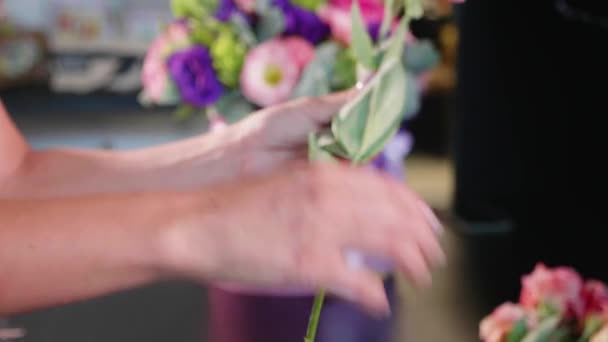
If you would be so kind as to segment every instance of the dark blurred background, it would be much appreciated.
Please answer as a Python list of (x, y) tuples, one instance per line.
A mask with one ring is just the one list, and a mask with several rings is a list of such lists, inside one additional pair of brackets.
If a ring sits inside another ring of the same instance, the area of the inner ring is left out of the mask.
[[(604, 242), (596, 235), (603, 229), (599, 205), (580, 189), (599, 194), (598, 168), (590, 162), (598, 159), (602, 125), (598, 118), (606, 114), (604, 87), (608, 57), (602, 45), (608, 43), (606, 11), (601, 1), (521, 0), (501, 1), (469, 0), (462, 6), (439, 0), (427, 2), (433, 16), (411, 24), (415, 36), (431, 38), (441, 53), (441, 61), (430, 74), (420, 114), (407, 124), (416, 140), (414, 152), (406, 161), (407, 182), (433, 206), (449, 227), (443, 239), (450, 259), (449, 266), (438, 273), (433, 289), (416, 293), (403, 281), (400, 288), (405, 310), (398, 326), (400, 341), (432, 342), (441, 341), (476, 341), (478, 320), (500, 302), (517, 299), (520, 275), (531, 271), (536, 262), (577, 267), (586, 276), (608, 280), (601, 252)], [(34, 147), (67, 146), (114, 149), (135, 148), (184, 138), (207, 130), (203, 119), (177, 123), (169, 109), (152, 110), (143, 108), (137, 102), (142, 57), (149, 42), (171, 17), (167, 0), (96, 1), (92, 0), (0, 0), (0, 96)], [(207, 301), (204, 289), (192, 283), (161, 284), (84, 302), (13, 317), (10, 322), (28, 329), (27, 341), (79, 342), (88, 341), (205, 341), (207, 326)], [(571, 180), (574, 171), (580, 172), (573, 187)]]

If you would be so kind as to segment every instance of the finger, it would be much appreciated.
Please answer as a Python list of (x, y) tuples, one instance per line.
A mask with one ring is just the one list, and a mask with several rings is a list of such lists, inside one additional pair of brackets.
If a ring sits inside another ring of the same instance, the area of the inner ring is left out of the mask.
[(431, 273), (419, 248), (415, 244), (408, 242), (409, 243), (402, 244), (398, 251), (395, 252), (394, 259), (398, 266), (407, 277), (414, 282), (414, 284), (420, 287), (427, 287), (431, 285)]
[(328, 265), (326, 276), (321, 281), (322, 287), (326, 288), (333, 294), (347, 301), (355, 303), (363, 307), (371, 314), (378, 317), (385, 317), (390, 315), (390, 305), (387, 297), (382, 278), (377, 274), (363, 268), (354, 268), (349, 266), (345, 261), (344, 255), (340, 253), (336, 253), (333, 257), (329, 258), (325, 257), (322, 261)]
[(419, 199), (418, 205), (419, 205), (420, 210), (425, 217), (427, 221), (431, 226), (437, 235), (442, 235), (445, 229), (444, 228), (441, 222), (437, 217), (429, 205), (424, 202), (424, 201)]
[(401, 184), (399, 184), (387, 178), (386, 183), (388, 187), (387, 192), (393, 196), (396, 210), (402, 211), (400, 217), (405, 217), (399, 224), (401, 233), (404, 239), (415, 240), (422, 252), (429, 267), (442, 266), (445, 262), (445, 256), (437, 238), (437, 232), (440, 226), (437, 219), (431, 220), (428, 215), (433, 215), (428, 206), (419, 200), (417, 196)]
[(299, 101), (294, 101), (286, 105), (285, 111), (289, 113), (293, 113), (297, 115), (303, 115), (309, 117), (318, 127), (322, 127), (330, 123), (332, 119), (340, 110), (353, 96), (356, 92), (356, 90), (348, 90), (342, 92), (334, 93), (320, 97), (309, 98)]

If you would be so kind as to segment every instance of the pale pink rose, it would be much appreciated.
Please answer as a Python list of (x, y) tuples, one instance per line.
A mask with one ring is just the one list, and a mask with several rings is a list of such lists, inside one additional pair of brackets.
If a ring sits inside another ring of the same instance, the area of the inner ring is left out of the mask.
[(167, 92), (167, 89), (171, 82), (166, 65), (166, 61), (169, 55), (179, 48), (185, 48), (190, 44), (188, 27), (180, 21), (176, 21), (169, 25), (165, 31), (152, 42), (147, 52), (143, 63), (141, 79), (145, 96), (154, 104), (162, 103)]
[(314, 57), (315, 53), (314, 46), (305, 39), (298, 37), (289, 37), (283, 39), (290, 54), (291, 54), (292, 58), (298, 66), (301, 71), (307, 66)]
[(161, 52), (167, 46), (167, 41), (164, 37), (160, 37), (152, 43), (147, 53), (143, 64), (141, 80), (143, 85), (144, 91), (147, 96), (153, 103), (157, 103), (161, 102), (169, 82), (169, 78), (164, 56)]
[(520, 303), (527, 309), (533, 310), (538, 308), (542, 304), (548, 304), (552, 306), (563, 314), (579, 317), (582, 315), (584, 307), (582, 295), (583, 281), (579, 274), (571, 268), (561, 267), (551, 269), (542, 264), (538, 264), (532, 273), (522, 278), (522, 289), (520, 297)]
[(292, 58), (293, 57), (287, 44), (284, 39), (277, 38), (263, 43), (250, 50), (245, 59), (243, 67), (240, 76), (240, 82), (243, 95), (252, 102), (262, 107), (269, 106), (283, 102), (289, 99), (298, 81), (301, 71), (297, 61)]
[(253, 13), (255, 9), (256, 5), (256, 0), (235, 0), (236, 5), (242, 10), (247, 13)]
[[(330, 0), (327, 4), (319, 8), (318, 13), (319, 17), (330, 26), (331, 31), (334, 38), (344, 44), (350, 44), (352, 35), (351, 12), (351, 8), (353, 0)], [(359, 4), (364, 22), (367, 25), (377, 24), (381, 22), (384, 14), (383, 0), (359, 0)]]
[(510, 332), (515, 324), (517, 322), (526, 317), (526, 313), (523, 307), (509, 302), (503, 304), (493, 311), (493, 313), (482, 320), (480, 324), (480, 337), (483, 342), (503, 342)]

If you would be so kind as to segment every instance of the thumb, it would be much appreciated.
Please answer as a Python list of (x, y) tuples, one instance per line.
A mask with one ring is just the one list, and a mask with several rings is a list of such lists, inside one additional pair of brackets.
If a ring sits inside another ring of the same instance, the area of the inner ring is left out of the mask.
[(298, 115), (303, 115), (309, 118), (319, 127), (325, 126), (330, 123), (334, 116), (336, 116), (343, 106), (356, 95), (357, 91), (356, 89), (350, 89), (350, 90), (334, 93), (328, 95), (317, 97), (306, 98), (294, 101), (286, 104), (287, 108), (284, 108), (287, 113)]

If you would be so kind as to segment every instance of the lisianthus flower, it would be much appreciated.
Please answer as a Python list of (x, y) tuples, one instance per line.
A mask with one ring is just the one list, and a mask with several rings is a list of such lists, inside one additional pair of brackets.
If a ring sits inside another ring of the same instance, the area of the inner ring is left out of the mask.
[(301, 68), (297, 60), (293, 58), (292, 51), (290, 51), (290, 46), (285, 39), (280, 38), (276, 38), (265, 42), (251, 49), (246, 57), (240, 77), (240, 82), (243, 94), (246, 98), (255, 104), (263, 107), (272, 105), (283, 102), (289, 99), (299, 79)]
[(282, 39), (286, 46), (293, 59), (301, 71), (307, 66), (314, 57), (315, 53), (314, 46), (310, 44), (307, 40), (295, 36), (293, 37), (287, 37)]
[(330, 32), (329, 26), (325, 23), (313, 12), (294, 5), (288, 0), (273, 0), (273, 5), (282, 11), (285, 21), (285, 27), (284, 34), (288, 36), (292, 35), (299, 36), (304, 38), (313, 44), (317, 44), (326, 39)]
[(195, 46), (175, 53), (168, 59), (168, 69), (180, 92), (183, 101), (191, 105), (198, 107), (204, 107), (217, 101), (223, 93), (223, 87), (218, 79), (212, 64), (212, 60), (208, 51), (204, 46)]
[(490, 315), (483, 319), (480, 325), (480, 337), (483, 342), (503, 342), (517, 322), (527, 317), (524, 308), (516, 304), (508, 302), (503, 304), (494, 310)]
[(176, 101), (173, 82), (169, 76), (166, 64), (166, 60), (169, 54), (177, 49), (186, 47), (190, 44), (189, 35), (189, 29), (183, 21), (173, 21), (167, 28), (158, 38), (154, 40), (146, 54), (143, 64), (141, 79), (143, 87), (142, 97), (153, 104), (169, 104)]
[(549, 306), (552, 310), (557, 310), (559, 314), (581, 317), (584, 307), (583, 299), (581, 295), (583, 287), (583, 281), (579, 274), (571, 268), (561, 267), (551, 269), (542, 264), (538, 264), (532, 273), (522, 278), (522, 289), (520, 297), (520, 302), (524, 308), (532, 310), (538, 310), (542, 305)]
[[(327, 4), (319, 8), (318, 13), (320, 18), (329, 25), (333, 37), (340, 42), (347, 45), (351, 42), (352, 31), (351, 14), (351, 8), (353, 0), (330, 0)], [(377, 31), (384, 15), (384, 4), (382, 0), (360, 0), (358, 1), (365, 24), (372, 30)]]
[(217, 8), (215, 14), (216, 18), (222, 21), (228, 21), (233, 14), (241, 13), (241, 11), (234, 0), (220, 0)]

